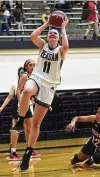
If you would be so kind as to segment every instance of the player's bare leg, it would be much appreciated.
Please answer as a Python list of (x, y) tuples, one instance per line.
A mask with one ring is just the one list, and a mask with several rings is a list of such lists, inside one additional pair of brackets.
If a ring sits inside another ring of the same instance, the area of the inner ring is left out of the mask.
[(40, 126), (42, 121), (48, 110), (48, 108), (41, 106), (37, 104), (36, 103), (34, 117), (32, 121), (34, 122), (32, 122), (31, 131), (29, 136), (28, 147), (26, 149), (25, 153), (22, 160), (21, 167), (20, 165), (21, 170), (27, 170), (29, 167), (29, 161), (33, 150), (33, 146), (34, 147), (39, 135), (40, 130)]

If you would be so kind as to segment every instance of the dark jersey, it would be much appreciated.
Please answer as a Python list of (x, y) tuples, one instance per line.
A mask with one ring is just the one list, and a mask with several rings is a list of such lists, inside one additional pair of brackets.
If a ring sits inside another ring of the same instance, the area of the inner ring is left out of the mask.
[(16, 95), (13, 96), (12, 107), (12, 118), (17, 119), (18, 117), (18, 100)]
[(95, 120), (92, 125), (92, 136), (84, 146), (83, 145), (82, 151), (83, 153), (89, 155), (93, 155), (97, 150), (98, 149), (100, 148), (100, 123)]
[(95, 120), (92, 125), (92, 142), (95, 146), (96, 147), (100, 147), (100, 122), (98, 122)]
[[(24, 74), (28, 75), (27, 76), (28, 79), (30, 77), (27, 72), (24, 72), (21, 76)], [(25, 84), (24, 84), (22, 89), (21, 92), (23, 91), (24, 87)], [(20, 78), (18, 81), (18, 85), (19, 83)]]
[(16, 119), (17, 117), (18, 104), (18, 100), (16, 95), (17, 83), (18, 82), (16, 82), (12, 84), (11, 89), (10, 87), (9, 95), (13, 96), (12, 103), (12, 118)]
[[(12, 106), (12, 117), (15, 119), (19, 118), (18, 117), (18, 99), (16, 94), (16, 90), (13, 97)], [(25, 74), (26, 74), (29, 79), (28, 73), (27, 75), (27, 72), (22, 73)], [(24, 85), (23, 87), (21, 93), (23, 91)]]

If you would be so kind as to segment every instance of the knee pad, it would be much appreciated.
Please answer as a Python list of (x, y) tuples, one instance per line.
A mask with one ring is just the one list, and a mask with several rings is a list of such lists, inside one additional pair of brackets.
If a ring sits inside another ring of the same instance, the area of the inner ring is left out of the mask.
[(77, 154), (76, 153), (73, 158), (73, 163), (78, 163), (84, 161), (80, 159), (79, 158)]

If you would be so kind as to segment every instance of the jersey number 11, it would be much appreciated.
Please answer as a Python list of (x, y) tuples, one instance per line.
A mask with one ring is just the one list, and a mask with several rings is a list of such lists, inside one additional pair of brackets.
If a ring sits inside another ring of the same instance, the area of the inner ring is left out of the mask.
[(44, 63), (43, 72), (48, 73), (49, 73), (51, 64), (51, 62), (45, 61)]

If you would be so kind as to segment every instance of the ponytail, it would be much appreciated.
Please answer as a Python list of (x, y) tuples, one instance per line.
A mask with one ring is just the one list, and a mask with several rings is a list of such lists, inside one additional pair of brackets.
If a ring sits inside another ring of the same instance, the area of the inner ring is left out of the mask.
[(20, 77), (24, 72), (24, 68), (22, 67), (21, 66), (18, 70), (18, 75), (19, 79)]

